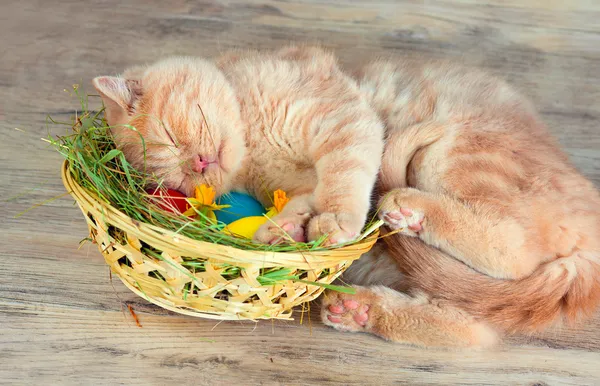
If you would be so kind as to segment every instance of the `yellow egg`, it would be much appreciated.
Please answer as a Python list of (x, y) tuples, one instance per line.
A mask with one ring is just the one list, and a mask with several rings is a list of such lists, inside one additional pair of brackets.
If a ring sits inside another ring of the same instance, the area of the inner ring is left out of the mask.
[(263, 216), (252, 216), (239, 219), (227, 225), (223, 230), (223, 232), (233, 235), (249, 239), (251, 239), (259, 228), (269, 219)]

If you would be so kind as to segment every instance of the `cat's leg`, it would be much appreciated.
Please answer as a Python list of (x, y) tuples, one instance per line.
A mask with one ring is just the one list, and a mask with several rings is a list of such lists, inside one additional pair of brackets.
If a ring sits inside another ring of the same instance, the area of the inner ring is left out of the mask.
[(306, 242), (306, 224), (312, 216), (314, 212), (311, 204), (312, 198), (312, 194), (305, 194), (294, 197), (286, 204), (281, 213), (278, 214), (261, 226), (254, 236), (254, 240), (259, 242), (268, 244), (296, 242)]
[(480, 208), (471, 206), (445, 195), (426, 192), (411, 188), (399, 188), (391, 191), (380, 200), (379, 215), (391, 229), (397, 229), (403, 234), (419, 238), (430, 245), (436, 247), (480, 272), (496, 278), (507, 279), (518, 279), (529, 275), (543, 261), (532, 253), (528, 253), (525, 229), (513, 218), (496, 216), (491, 208)]
[[(317, 174), (317, 183), (314, 193), (314, 205), (316, 216), (309, 221), (307, 235), (309, 240), (319, 239), (322, 235), (327, 235), (326, 244), (337, 244), (353, 240), (359, 235), (366, 221), (371, 202), (371, 195), (376, 179), (381, 160), (381, 156), (383, 144), (374, 128), (374, 133), (366, 137), (361, 137), (354, 133), (334, 136), (330, 139), (321, 143), (313, 153)], [(373, 122), (372, 127), (378, 127)]]
[(446, 302), (429, 298), (423, 293), (412, 296), (381, 286), (355, 287), (357, 293), (352, 295), (328, 290), (323, 296), (321, 315), (324, 324), (342, 331), (371, 333), (391, 341), (427, 347), (483, 347), (493, 345), (497, 340), (496, 333), (488, 326), (475, 320), (469, 315)]

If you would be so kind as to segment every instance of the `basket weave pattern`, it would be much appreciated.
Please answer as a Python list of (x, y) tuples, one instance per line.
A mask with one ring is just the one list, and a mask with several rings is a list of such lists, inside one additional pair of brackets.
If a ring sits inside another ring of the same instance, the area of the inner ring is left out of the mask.
[[(277, 252), (251, 251), (195, 240), (152, 225), (135, 221), (84, 189), (74, 180), (65, 161), (62, 170), (62, 179), (67, 190), (74, 198), (85, 216), (90, 232), (90, 237), (98, 246), (111, 270), (134, 293), (159, 306), (178, 313), (214, 319), (236, 320), (245, 319), (290, 319), (293, 306), (315, 299), (324, 291), (323, 287), (292, 280), (283, 280), (271, 285), (261, 285), (258, 280), (261, 269), (276, 267), (292, 269), (292, 274), (302, 274), (303, 280), (328, 284), (332, 282), (355, 260), (370, 249), (377, 240), (378, 231), (356, 244), (332, 250), (303, 252)], [(223, 272), (232, 267), (240, 268), (241, 275), (233, 280), (224, 278)], [(185, 261), (196, 260), (202, 263), (204, 269), (201, 273), (181, 264)], [(144, 253), (143, 245), (159, 252), (152, 254)], [(158, 274), (165, 280), (157, 279)]]

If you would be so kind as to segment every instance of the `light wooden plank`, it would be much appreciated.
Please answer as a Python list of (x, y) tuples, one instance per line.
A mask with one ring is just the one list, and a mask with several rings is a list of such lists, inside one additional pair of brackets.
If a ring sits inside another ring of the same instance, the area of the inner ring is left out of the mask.
[[(77, 82), (90, 91), (89, 80), (96, 75), (117, 73), (129, 65), (150, 62), (168, 54), (213, 55), (233, 47), (269, 48), (294, 41), (319, 42), (334, 49), (348, 67), (366, 58), (393, 54), (451, 58), (486, 68), (508, 80), (531, 98), (578, 167), (600, 187), (600, 7), (597, 1), (474, 1), (313, 0), (131, 1), (32, 0), (4, 2), (0, 14), (0, 126), (0, 198), (24, 194), (0, 205), (0, 383), (58, 384), (368, 384), (598, 384), (600, 380), (600, 317), (578, 328), (557, 329), (535, 337), (514, 337), (497, 349), (484, 352), (454, 352), (418, 349), (389, 343), (370, 336), (341, 334), (321, 325), (315, 312), (311, 313), (312, 328), (295, 322), (223, 323), (179, 316), (153, 306), (129, 292), (116, 278), (110, 281), (107, 268), (94, 246), (77, 250), (78, 242), (88, 234), (82, 216), (69, 198), (62, 198), (15, 218), (19, 212), (64, 192), (59, 175), (61, 158), (39, 139), (47, 135), (46, 115), (67, 121), (77, 105), (74, 98), (62, 90)], [(125, 302), (134, 306), (144, 328), (137, 328), (128, 313), (121, 310)], [(53, 135), (63, 129), (50, 127)]]

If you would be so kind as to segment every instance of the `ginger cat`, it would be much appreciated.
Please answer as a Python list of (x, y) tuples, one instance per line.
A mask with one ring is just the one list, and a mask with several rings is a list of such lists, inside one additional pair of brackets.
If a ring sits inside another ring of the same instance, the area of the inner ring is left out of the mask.
[[(286, 191), (291, 199), (282, 212), (261, 228), (255, 236), (256, 241), (267, 243), (314, 240), (326, 234), (330, 244), (348, 241), (358, 236), (365, 222), (383, 151), (383, 125), (360, 92), (355, 81), (340, 70), (333, 55), (318, 48), (304, 47), (287, 47), (273, 53), (231, 52), (218, 59), (218, 65), (200, 58), (169, 58), (149, 66), (129, 68), (119, 77), (102, 76), (92, 80), (106, 107), (106, 116), (117, 145), (134, 167), (148, 171), (163, 179), (165, 186), (192, 196), (195, 187), (203, 183), (213, 186), (219, 195), (233, 190), (250, 192), (266, 206), (271, 204), (269, 194), (278, 188)], [(145, 157), (141, 137), (146, 141)]]
[(324, 297), (322, 315), (324, 323), (340, 330), (369, 332), (390, 340), (423, 346), (467, 347), (492, 345), (500, 334), (541, 331), (555, 322), (570, 321), (593, 314), (600, 302), (600, 196), (596, 188), (574, 168), (541, 122), (530, 103), (504, 82), (482, 72), (446, 63), (421, 63), (405, 61), (377, 61), (364, 67), (358, 76), (360, 88), (386, 124), (387, 138), (378, 184), (380, 215), (390, 230), (399, 230), (348, 269), (345, 279), (360, 285), (356, 295), (328, 292)]

